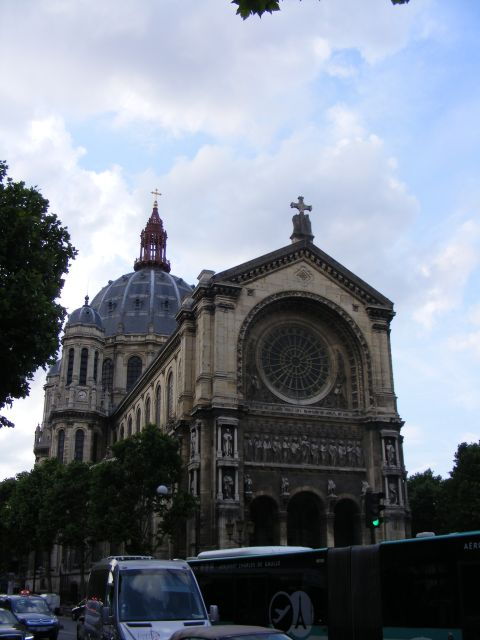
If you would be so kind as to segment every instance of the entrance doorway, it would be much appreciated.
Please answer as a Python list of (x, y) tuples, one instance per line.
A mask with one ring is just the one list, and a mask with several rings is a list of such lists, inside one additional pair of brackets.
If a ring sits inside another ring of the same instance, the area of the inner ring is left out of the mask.
[(304, 546), (315, 548), (325, 546), (326, 536), (324, 514), (324, 509), (321, 501), (314, 493), (304, 491), (298, 494), (293, 497), (288, 504), (287, 521), (287, 539), (289, 545)]
[(250, 508), (250, 518), (254, 526), (253, 533), (250, 540), (250, 545), (260, 546), (279, 545), (279, 527), (278, 508), (276, 502), (271, 498), (267, 496), (260, 496), (252, 501)]

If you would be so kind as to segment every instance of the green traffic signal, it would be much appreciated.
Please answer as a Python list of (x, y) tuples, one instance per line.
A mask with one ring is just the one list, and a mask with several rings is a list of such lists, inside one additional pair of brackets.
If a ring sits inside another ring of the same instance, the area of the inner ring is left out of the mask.
[(385, 507), (382, 501), (385, 495), (381, 492), (372, 492), (370, 489), (365, 495), (365, 522), (366, 526), (373, 529), (379, 527), (382, 521), (381, 514)]

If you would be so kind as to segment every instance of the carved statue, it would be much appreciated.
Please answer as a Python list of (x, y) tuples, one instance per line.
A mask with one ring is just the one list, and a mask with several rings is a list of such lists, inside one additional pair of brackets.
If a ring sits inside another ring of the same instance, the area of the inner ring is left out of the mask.
[(228, 474), (225, 474), (223, 480), (223, 495), (224, 499), (232, 499), (233, 497), (232, 492), (233, 494), (233, 486), (234, 482), (232, 477)]
[(276, 435), (275, 437), (272, 445), (273, 455), (273, 459), (276, 463), (281, 461), (281, 444), (278, 437)]
[(386, 440), (385, 446), (386, 458), (388, 465), (393, 466), (397, 465), (396, 464), (396, 450), (395, 446), (394, 441), (390, 440)]
[(196, 430), (197, 429), (193, 428), (190, 433), (190, 457), (194, 457), (196, 455), (197, 451), (197, 437)]
[(335, 467), (337, 460), (337, 447), (334, 441), (330, 441), (328, 448), (328, 450), (330, 458), (330, 464)]
[(363, 480), (362, 483), (361, 491), (361, 495), (365, 495), (368, 490), (370, 487), (369, 483), (365, 480)]
[(328, 497), (336, 497), (336, 486), (335, 482), (331, 479), (330, 478), (327, 482), (327, 493)]
[(398, 495), (398, 490), (397, 486), (395, 482), (390, 482), (389, 485), (389, 500), (390, 504), (396, 505), (399, 504)]
[(232, 457), (233, 453), (232, 442), (232, 436), (231, 432), (229, 428), (226, 428), (223, 434), (223, 455), (226, 457)]

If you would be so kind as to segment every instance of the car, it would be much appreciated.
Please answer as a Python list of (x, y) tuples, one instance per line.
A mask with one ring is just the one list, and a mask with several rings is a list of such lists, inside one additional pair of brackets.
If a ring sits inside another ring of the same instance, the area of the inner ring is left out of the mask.
[(49, 638), (49, 640), (57, 640), (58, 634), (61, 627), (58, 619), (49, 608), (45, 599), (39, 596), (33, 595), (8, 595), (6, 596), (0, 596), (0, 607), (7, 609), (14, 615), (18, 622), (22, 624), (32, 633), (34, 638)]
[(9, 610), (0, 608), (0, 640), (33, 640), (33, 634), (23, 625), (16, 618)]
[(79, 617), (83, 615), (85, 609), (86, 599), (83, 599), (76, 605), (71, 609), (71, 614), (72, 620), (76, 621), (80, 618)]
[(39, 593), (40, 596), (45, 599), (50, 609), (58, 616), (60, 612), (60, 595), (53, 593)]
[(243, 625), (215, 625), (213, 626), (192, 626), (178, 630), (171, 635), (170, 640), (291, 640), (290, 637), (281, 631), (271, 628), (257, 626)]

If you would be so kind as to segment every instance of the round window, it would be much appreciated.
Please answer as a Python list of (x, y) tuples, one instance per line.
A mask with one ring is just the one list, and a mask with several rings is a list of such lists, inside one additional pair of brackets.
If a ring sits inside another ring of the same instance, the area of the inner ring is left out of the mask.
[(325, 392), (330, 379), (331, 361), (327, 345), (319, 333), (312, 328), (304, 324), (291, 324), (277, 326), (267, 331), (260, 340), (257, 355), (257, 363), (262, 376), (268, 387), (278, 396), (288, 400), (307, 404), (314, 401)]

